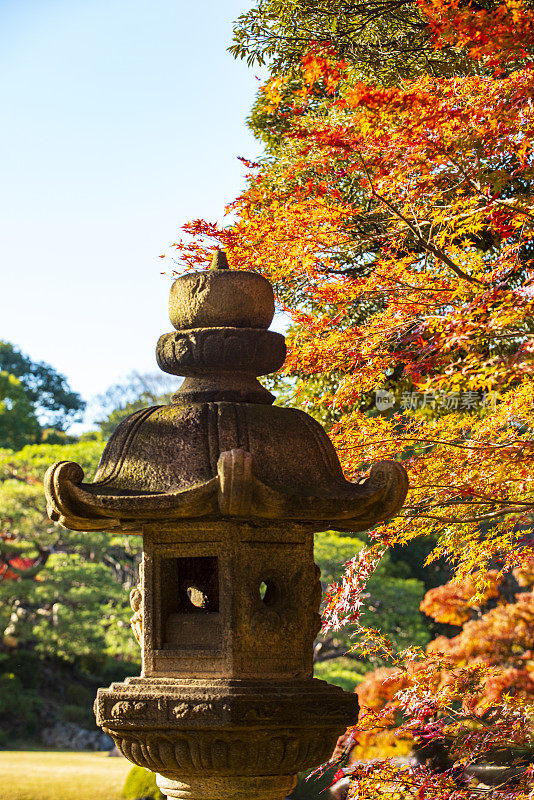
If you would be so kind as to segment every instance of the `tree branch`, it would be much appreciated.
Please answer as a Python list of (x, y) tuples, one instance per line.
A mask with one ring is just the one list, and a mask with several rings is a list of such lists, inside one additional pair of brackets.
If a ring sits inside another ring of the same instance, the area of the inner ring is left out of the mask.
[(370, 188), (372, 196), (387, 207), (395, 216), (405, 224), (415, 237), (422, 248), (447, 266), (459, 277), (468, 282), (483, 286), (485, 285), (482, 281), (467, 274), (439, 248), (421, 236), (417, 229), (402, 213), (396, 206), (377, 192), (373, 183), (366, 164), (360, 152), (357, 152), (363, 166)]

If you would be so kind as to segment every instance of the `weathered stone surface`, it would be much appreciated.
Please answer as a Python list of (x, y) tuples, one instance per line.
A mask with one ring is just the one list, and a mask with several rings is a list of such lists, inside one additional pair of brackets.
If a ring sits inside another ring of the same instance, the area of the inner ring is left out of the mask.
[(330, 527), (352, 531), (363, 530), (393, 515), (401, 506), (408, 488), (403, 466), (386, 460), (375, 465), (366, 481), (351, 484), (345, 478), (333, 447), (322, 427), (301, 411), (271, 406), (272, 398), (255, 378), (280, 366), (286, 352), (282, 337), (266, 330), (274, 310), (271, 285), (255, 273), (229, 271), (223, 254), (217, 254), (213, 271), (178, 278), (171, 291), (171, 320), (178, 331), (160, 338), (157, 361), (169, 372), (188, 376), (171, 404), (138, 411), (120, 425), (106, 447), (94, 483), (85, 484), (80, 466), (67, 461), (51, 466), (45, 481), (50, 517), (75, 530), (111, 530), (143, 534), (144, 553), (139, 585), (131, 591), (132, 627), (142, 651), (142, 676), (99, 690), (95, 706), (97, 721), (128, 759), (159, 774), (158, 783), (167, 797), (195, 800), (282, 800), (293, 786), (297, 772), (327, 760), (340, 733), (357, 718), (357, 697), (313, 678), (312, 649), (320, 624), (321, 585), (313, 557), (313, 531)]
[[(333, 448), (322, 428), (304, 413), (297, 410), (251, 404), (207, 403), (156, 407), (134, 415), (120, 425), (105, 449), (95, 483), (84, 485), (82, 468), (70, 462), (60, 462), (47, 472), (45, 485), (50, 517), (75, 530), (117, 529), (137, 534), (143, 522), (155, 519), (250, 517), (265, 525), (266, 520), (287, 519), (310, 524), (316, 531), (330, 527), (350, 531), (364, 530), (394, 515), (403, 503), (408, 486), (404, 468), (394, 460), (374, 464), (368, 479), (360, 483), (351, 483), (345, 480)], [(233, 500), (237, 483), (242, 501), (236, 505)]]
[(254, 376), (265, 375), (276, 371), (283, 365), (286, 354), (285, 340), (281, 334), (272, 331), (261, 329), (225, 327), (219, 328), (185, 330), (162, 335), (158, 342), (156, 353), (159, 366), (162, 370), (171, 374), (187, 376), (202, 376), (211, 371), (216, 372), (226, 370), (232, 374), (240, 372), (248, 373)]
[(273, 291), (269, 282), (256, 272), (238, 271), (227, 270), (226, 256), (216, 254), (211, 271), (185, 274), (177, 279), (172, 285), (169, 303), (169, 317), (174, 327), (178, 330), (196, 328), (230, 327), (243, 328), (268, 328), (272, 321), (275, 308)]
[(291, 774), (327, 760), (333, 748), (338, 731), (354, 720), (357, 713), (357, 698), (339, 688), (314, 680), (286, 683), (237, 680), (175, 680), (152, 678), (140, 678), (99, 691), (95, 707), (98, 724), (112, 736), (121, 752), (135, 763), (170, 777), (233, 775)]
[(178, 678), (166, 676), (131, 678), (98, 691), (95, 708), (98, 724), (119, 736), (135, 730), (174, 731), (181, 736), (185, 730), (203, 729), (207, 724), (221, 736), (220, 729), (237, 731), (244, 737), (247, 730), (281, 731), (283, 727), (294, 729), (310, 727), (327, 729), (344, 722), (358, 710), (356, 696), (318, 679), (287, 679), (278, 681), (253, 679), (217, 678)]
[(284, 338), (281, 334), (261, 329), (227, 327), (187, 330), (162, 335), (157, 343), (156, 354), (158, 364), (163, 371), (187, 377), (173, 397), (174, 402), (206, 403), (213, 401), (236, 401), (240, 403), (262, 403), (271, 405), (275, 398), (256, 380), (256, 376), (274, 372), (280, 368), (285, 360), (286, 350)]
[[(227, 788), (219, 797), (233, 797), (237, 786), (247, 786), (253, 791), (257, 779), (271, 799), (284, 796), (293, 784), (297, 772), (324, 762), (329, 758), (339, 732), (356, 719), (358, 710), (356, 696), (317, 680), (287, 682), (243, 680), (175, 680), (160, 678), (139, 678), (99, 691), (96, 706), (97, 721), (113, 738), (120, 751), (131, 761), (154, 771), (168, 780), (159, 784), (176, 791), (188, 786), (192, 797), (210, 797), (208, 786)], [(168, 792), (168, 797), (190, 795), (175, 795)]]
[(194, 800), (200, 796), (206, 800), (219, 800), (226, 797), (236, 800), (281, 800), (289, 794), (296, 782), (296, 777), (292, 775), (272, 776), (239, 776), (232, 777), (191, 778), (186, 782), (158, 776), (157, 783), (160, 789), (169, 799)]
[(269, 679), (275, 674), (279, 680), (312, 678), (312, 647), (321, 623), (319, 615), (321, 592), (318, 570), (313, 561), (313, 534), (301, 526), (275, 525), (266, 530), (244, 522), (210, 523), (190, 521), (182, 526), (149, 524), (143, 530), (144, 551), (143, 564), (143, 676), (244, 678)]

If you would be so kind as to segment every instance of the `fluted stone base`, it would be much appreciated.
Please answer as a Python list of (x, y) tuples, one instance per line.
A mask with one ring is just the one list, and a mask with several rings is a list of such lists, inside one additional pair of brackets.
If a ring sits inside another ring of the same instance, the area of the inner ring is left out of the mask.
[(293, 788), (296, 782), (296, 777), (292, 775), (260, 776), (255, 777), (247, 776), (216, 777), (206, 778), (189, 778), (185, 781), (173, 780), (157, 775), (157, 784), (164, 795), (170, 800), (283, 800)]
[(121, 753), (132, 762), (158, 774), (159, 787), (170, 798), (194, 800), (283, 800), (293, 786), (298, 772), (321, 764), (329, 759), (339, 735), (358, 718), (358, 701), (355, 695), (316, 679), (288, 682), (223, 679), (181, 679), (136, 677), (98, 692), (96, 706), (97, 722), (114, 740)]

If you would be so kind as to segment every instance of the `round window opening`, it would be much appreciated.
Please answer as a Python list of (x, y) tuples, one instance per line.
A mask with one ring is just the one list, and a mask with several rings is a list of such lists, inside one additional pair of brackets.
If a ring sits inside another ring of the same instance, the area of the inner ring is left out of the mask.
[(266, 579), (260, 583), (259, 590), (260, 599), (265, 606), (272, 606), (276, 604), (279, 598), (279, 591), (275, 583), (271, 579)]

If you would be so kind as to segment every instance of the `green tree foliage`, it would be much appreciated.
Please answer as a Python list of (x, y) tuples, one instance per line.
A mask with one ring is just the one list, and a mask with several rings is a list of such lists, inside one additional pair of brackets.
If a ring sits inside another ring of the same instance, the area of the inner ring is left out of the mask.
[(345, 60), (357, 67), (362, 77), (370, 77), (387, 81), (413, 77), (423, 71), (433, 74), (449, 74), (452, 68), (458, 68), (459, 54), (438, 52), (432, 47), (431, 32), (418, 9), (417, 3), (409, 0), (258, 0), (254, 7), (240, 16), (234, 26), (234, 38), (230, 51), (235, 57), (245, 59), (249, 65), (268, 63), (273, 73), (291, 72), (299, 63), (302, 55), (314, 44), (331, 46)]
[(25, 443), (35, 441), (39, 438), (41, 428), (37, 419), (34, 406), (30, 400), (20, 380), (6, 371), (0, 371), (0, 445), (17, 449), (21, 448)]
[(78, 393), (71, 391), (65, 378), (44, 362), (34, 362), (8, 342), (0, 340), (0, 446), (18, 449), (25, 444), (41, 441), (45, 430), (50, 428), (56, 431), (63, 432), (72, 423), (78, 420), (86, 405)]
[(68, 445), (31, 445), (18, 452), (0, 450), (0, 629), (3, 633), (3, 648), (30, 648), (40, 655), (81, 663), (90, 663), (93, 669), (101, 668), (109, 656), (137, 661), (140, 653), (129, 629), (129, 589), (136, 583), (140, 543), (139, 537), (113, 536), (95, 532), (88, 533), (67, 531), (47, 518), (42, 482), (45, 469), (56, 460), (74, 460), (81, 464), (88, 476), (95, 470), (103, 447), (102, 442), (91, 441)]

